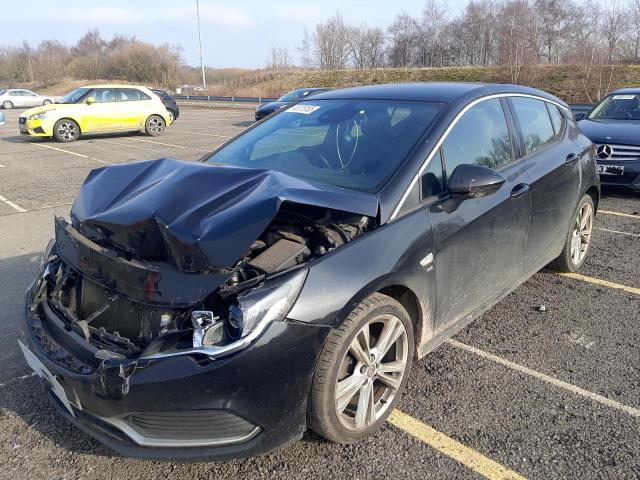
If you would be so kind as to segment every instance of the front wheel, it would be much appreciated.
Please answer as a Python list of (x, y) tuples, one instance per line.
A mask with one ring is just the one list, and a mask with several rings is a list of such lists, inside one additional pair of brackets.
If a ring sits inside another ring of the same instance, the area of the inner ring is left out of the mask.
[(386, 420), (400, 397), (406, 383), (413, 356), (414, 345), (413, 328), (408, 313), (399, 302), (386, 295), (375, 293), (359, 303), (340, 326), (329, 334), (319, 358), (312, 382), (308, 406), (308, 417), (311, 428), (317, 433), (331, 441), (346, 444), (355, 442), (377, 431)]
[(591, 238), (595, 211), (593, 200), (589, 195), (584, 195), (580, 201), (570, 228), (568, 232), (562, 252), (549, 266), (555, 270), (563, 272), (574, 272), (580, 269), (584, 263), (591, 243)]
[(151, 115), (147, 120), (145, 126), (145, 130), (148, 135), (153, 136), (157, 136), (163, 133), (166, 125), (165, 120), (161, 117), (157, 115)]
[(55, 137), (58, 141), (66, 143), (75, 141), (79, 138), (80, 134), (80, 129), (78, 125), (75, 121), (68, 119), (61, 119), (55, 123), (53, 132)]

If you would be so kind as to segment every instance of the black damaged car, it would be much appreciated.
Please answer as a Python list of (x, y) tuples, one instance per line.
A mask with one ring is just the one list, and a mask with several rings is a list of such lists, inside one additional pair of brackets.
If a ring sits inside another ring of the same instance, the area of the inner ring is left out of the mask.
[(27, 295), (25, 309), (27, 344), (20, 344), (28, 363), (43, 378), (58, 412), (87, 433), (120, 453), (149, 458), (227, 458), (259, 454), (297, 439), (309, 428), (333, 442), (351, 443), (375, 432), (389, 415), (404, 389), (412, 362), (429, 353), (547, 264), (561, 271), (579, 270), (589, 250), (593, 220), (600, 196), (591, 142), (580, 133), (565, 103), (541, 91), (519, 86), (433, 83), (364, 87), (322, 93), (287, 108), (236, 137), (196, 164), (169, 159), (104, 167), (91, 172), (74, 202), (69, 220), (55, 219), (55, 238), (46, 249), (39, 274)]

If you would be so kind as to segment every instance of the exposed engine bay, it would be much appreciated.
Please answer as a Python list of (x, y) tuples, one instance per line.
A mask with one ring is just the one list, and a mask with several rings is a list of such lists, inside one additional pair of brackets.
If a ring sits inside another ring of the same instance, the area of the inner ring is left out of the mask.
[(91, 346), (95, 359), (86, 358), (87, 363), (96, 365), (100, 359), (124, 359), (149, 358), (169, 352), (207, 347), (222, 347), (241, 340), (256, 329), (256, 313), (273, 312), (286, 306), (266, 303), (264, 291), (269, 292), (290, 284), (277, 279), (300, 278), (304, 281), (304, 265), (346, 244), (376, 227), (376, 220), (372, 217), (322, 207), (283, 202), (275, 216), (268, 226), (231, 268), (190, 272), (182, 272), (167, 258), (145, 258), (145, 254), (117, 247), (112, 241), (99, 235), (89, 238), (89, 229), (81, 233), (82, 225), (71, 225), (61, 219), (56, 219), (56, 242), (50, 246), (43, 262), (43, 270), (33, 298), (31, 312), (44, 322), (50, 321), (51, 313), (62, 321), (64, 330), (75, 334)]

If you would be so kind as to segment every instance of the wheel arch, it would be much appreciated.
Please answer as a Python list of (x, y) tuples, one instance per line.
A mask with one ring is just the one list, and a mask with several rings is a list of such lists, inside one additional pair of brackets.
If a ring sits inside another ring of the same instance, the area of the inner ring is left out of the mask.
[(594, 211), (597, 212), (600, 198), (600, 191), (598, 187), (594, 185), (590, 186), (585, 192), (585, 194), (590, 196), (591, 197), (594, 204)]

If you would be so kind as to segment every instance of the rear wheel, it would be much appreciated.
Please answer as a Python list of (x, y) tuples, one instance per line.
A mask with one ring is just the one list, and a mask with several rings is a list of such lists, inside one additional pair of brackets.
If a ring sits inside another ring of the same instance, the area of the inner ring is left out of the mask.
[(75, 121), (68, 119), (61, 119), (56, 122), (54, 126), (54, 136), (58, 141), (67, 143), (68, 142), (72, 142), (78, 139), (80, 135), (80, 129), (78, 125)]
[(175, 115), (174, 111), (170, 110), (168, 110), (170, 122), (171, 125), (175, 120)]
[(10, 101), (5, 101), (4, 103), (3, 101), (2, 107), (5, 109), (12, 109), (14, 106), (12, 102)]
[(566, 272), (574, 272), (580, 269), (584, 263), (591, 243), (591, 238), (593, 226), (593, 221), (595, 212), (593, 200), (589, 195), (584, 195), (580, 201), (571, 226), (567, 235), (562, 253), (549, 266), (557, 271)]
[(145, 130), (148, 135), (153, 136), (157, 136), (163, 133), (166, 125), (165, 120), (161, 117), (157, 115), (151, 115), (147, 120), (145, 126)]
[(43, 105), (48, 105), (52, 103), (52, 101), (48, 99), (46, 99), (43, 101)]
[(377, 431), (387, 418), (400, 397), (406, 383), (413, 356), (413, 328), (408, 314), (401, 304), (386, 295), (375, 293), (362, 301), (345, 320), (342, 325), (329, 335), (321, 352), (313, 378), (308, 407), (308, 417), (311, 429), (331, 441), (348, 444), (355, 442)]

